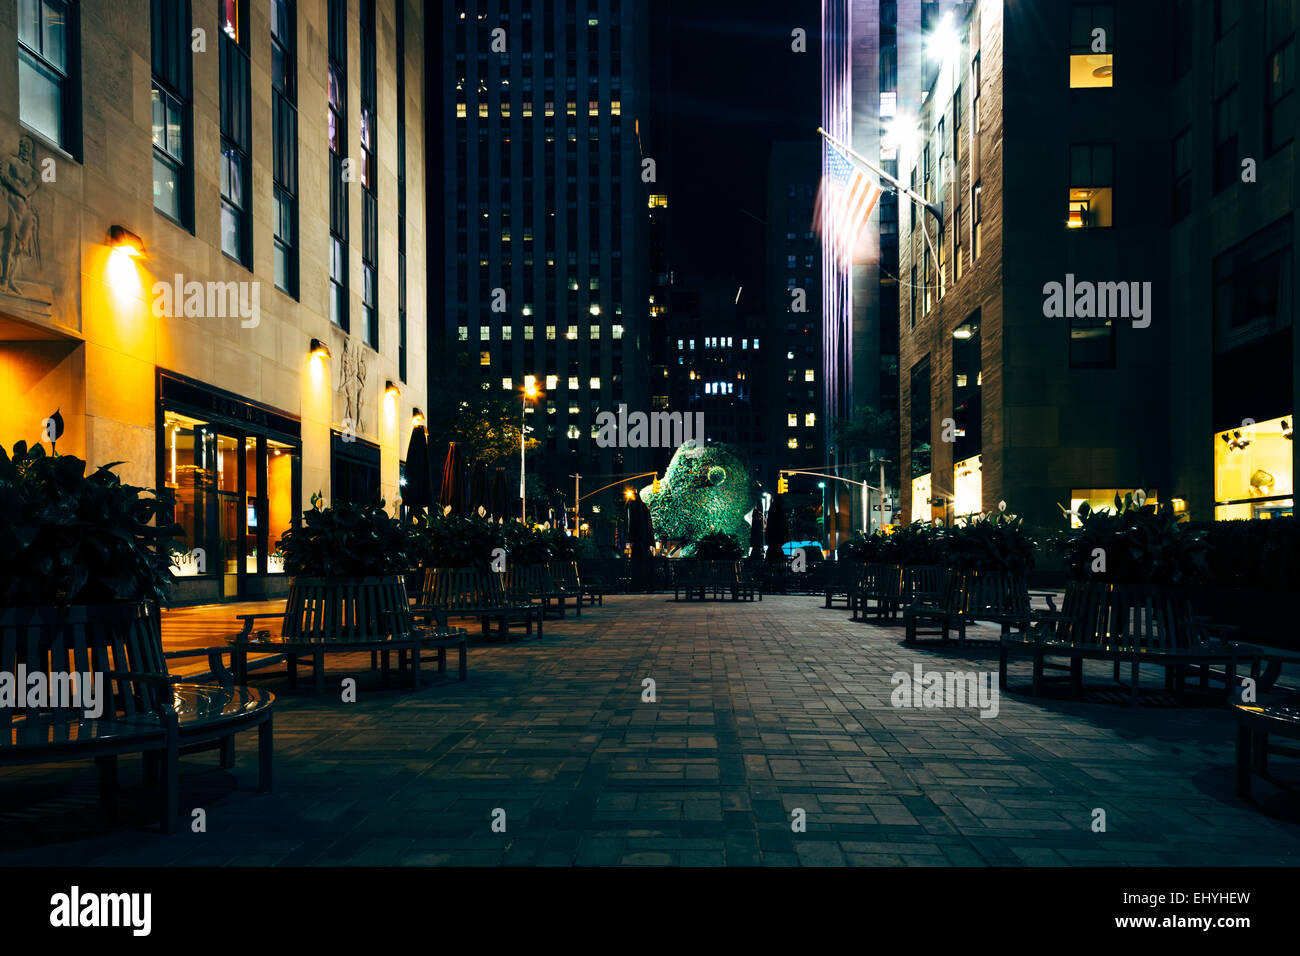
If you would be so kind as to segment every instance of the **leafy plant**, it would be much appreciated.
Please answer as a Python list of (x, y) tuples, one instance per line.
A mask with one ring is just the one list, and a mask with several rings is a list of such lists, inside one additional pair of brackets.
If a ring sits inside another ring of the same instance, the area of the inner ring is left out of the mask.
[(498, 548), (510, 548), (504, 536), (508, 529), (522, 526), (512, 524), (498, 525), (484, 519), (434, 515), (431, 519), (422, 516), (412, 525), (408, 525), (412, 560), (421, 567), (472, 567), (488, 571), (492, 562), (493, 551)]
[(695, 543), (693, 557), (705, 560), (739, 560), (746, 551), (735, 538), (724, 532), (715, 531), (705, 534)]
[(878, 532), (869, 535), (865, 535), (859, 531), (848, 541), (841, 545), (838, 550), (839, 560), (844, 561), (851, 561), (865, 564), (884, 561), (886, 536)]
[(1183, 525), (1182, 529), (1203, 532), (1209, 552), (1208, 563), (1213, 583), (1218, 587), (1293, 591), (1300, 580), (1300, 518), (1285, 517), (1266, 520), (1229, 520)]
[(880, 561), (884, 563), (906, 566), (940, 565), (944, 560), (943, 539), (944, 531), (928, 523), (912, 522), (885, 537), (881, 545)]
[(345, 503), (322, 509), (317, 501), (313, 508), (304, 511), (301, 525), (286, 532), (279, 541), (287, 572), (296, 576), (323, 577), (344, 576), (348, 577), (383, 576), (404, 573), (410, 565), (410, 538), (406, 526), (385, 511), (383, 500), (365, 504)]
[(1036, 544), (1020, 518), (996, 511), (970, 519), (947, 530), (943, 537), (947, 566), (953, 569), (994, 572), (1026, 573), (1034, 567), (1036, 556)]
[(74, 456), (46, 454), (43, 446), (18, 442), (11, 456), (0, 446), (0, 605), (94, 604), (114, 601), (167, 600), (171, 579), (172, 554), (180, 549), (175, 537), (183, 530), (171, 521), (175, 499), (168, 490), (160, 494), (123, 483), (112, 470), (121, 462), (109, 463), (86, 475), (86, 462)]
[(1138, 505), (1129, 493), (1122, 499), (1116, 494), (1115, 509), (1092, 509), (1084, 502), (1076, 512), (1062, 511), (1079, 519), (1080, 526), (1057, 535), (1055, 546), (1076, 579), (1165, 586), (1191, 586), (1208, 580), (1210, 573), (1205, 533), (1180, 527), (1172, 511), (1160, 511), (1153, 505)]

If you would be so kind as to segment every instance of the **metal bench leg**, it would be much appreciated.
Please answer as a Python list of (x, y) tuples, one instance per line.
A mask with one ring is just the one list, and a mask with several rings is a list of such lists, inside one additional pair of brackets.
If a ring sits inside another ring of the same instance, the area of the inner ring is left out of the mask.
[(1001, 646), (999, 656), (999, 688), (1004, 691), (1008, 688), (1008, 652), (1006, 646)]
[(445, 674), (446, 670), (446, 660), (447, 658), (445, 646), (439, 646), (438, 651), (438, 670), (439, 674)]
[(220, 742), (220, 764), (223, 769), (232, 769), (235, 765), (235, 737), (233, 733), (222, 738)]
[(420, 676), (421, 672), (420, 667), (421, 650), (418, 645), (402, 651), (403, 656), (409, 654), (412, 686), (416, 691), (420, 688)]
[(1251, 792), (1251, 762), (1252, 732), (1249, 726), (1244, 722), (1239, 720), (1237, 731), (1236, 760), (1236, 794), (1243, 799), (1249, 799)]
[(324, 649), (316, 649), (313, 655), (314, 679), (313, 684), (314, 694), (318, 697), (323, 695), (324, 691)]
[(1131, 663), (1131, 689), (1130, 704), (1134, 706), (1138, 704), (1140, 688), (1140, 663), (1136, 660)]
[(268, 717), (259, 727), (259, 777), (258, 788), (259, 792), (268, 792), (272, 790), (273, 750), (273, 717)]
[(117, 816), (118, 804), (117, 771), (118, 759), (116, 755), (95, 758), (99, 772), (100, 792), (100, 803), (103, 810), (110, 818), (115, 820)]
[(1070, 673), (1072, 692), (1073, 696), (1077, 699), (1082, 697), (1083, 658), (1079, 657), (1071, 657)]
[(176, 820), (179, 814), (179, 757), (177, 741), (174, 736), (163, 759), (162, 778), (162, 791), (161, 798), (163, 818), (162, 823), (162, 832), (169, 835), (174, 831)]
[(543, 638), (544, 634), (544, 621), (542, 616), (539, 616), (537, 623), (537, 636), (539, 640)]
[(296, 689), (297, 685), (297, 666), (298, 660), (296, 654), (288, 654), (287, 659), (288, 685), (291, 691)]
[(371, 664), (371, 670), (373, 671), (378, 668), (377, 652), (372, 650), (370, 654)]
[(1032, 687), (1033, 696), (1040, 696), (1043, 688), (1043, 655), (1040, 653), (1036, 653), (1033, 658)]
[(467, 643), (463, 642), (458, 645), (459, 657), (459, 674), (461, 682), (467, 680)]
[(1267, 773), (1268, 744), (1268, 733), (1256, 729), (1253, 733), (1253, 742), (1251, 758), (1253, 770), (1262, 776)]

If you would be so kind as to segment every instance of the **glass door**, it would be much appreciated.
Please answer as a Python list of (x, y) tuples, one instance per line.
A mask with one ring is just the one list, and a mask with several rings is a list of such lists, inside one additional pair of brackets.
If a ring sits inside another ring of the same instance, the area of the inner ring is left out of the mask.
[(244, 483), (242, 446), (243, 436), (218, 431), (215, 437), (215, 533), (217, 552), (214, 570), (222, 577), (222, 597), (229, 599), (240, 597), (243, 570), (241, 557), (245, 552), (246, 519), (243, 488)]

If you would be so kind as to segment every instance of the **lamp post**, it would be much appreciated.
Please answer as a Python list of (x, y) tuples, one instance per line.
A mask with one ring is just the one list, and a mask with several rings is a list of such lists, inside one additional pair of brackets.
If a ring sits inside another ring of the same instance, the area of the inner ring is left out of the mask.
[(521, 428), (521, 523), (527, 525), (526, 508), (526, 445), (527, 421), (526, 416), (529, 401), (534, 399), (539, 395), (534, 376), (526, 376), (522, 399)]

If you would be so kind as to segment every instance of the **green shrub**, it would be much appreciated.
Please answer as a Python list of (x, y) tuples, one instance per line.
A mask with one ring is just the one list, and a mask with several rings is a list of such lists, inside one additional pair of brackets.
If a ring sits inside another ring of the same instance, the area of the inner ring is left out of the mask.
[(86, 476), (86, 461), (71, 455), (46, 455), (43, 446), (18, 442), (11, 456), (0, 446), (0, 606), (94, 604), (115, 601), (166, 600), (171, 582), (172, 554), (180, 550), (175, 537), (184, 531), (171, 521), (175, 501), (171, 491), (155, 492), (122, 483), (113, 470), (120, 462), (109, 463)]
[(1036, 543), (1020, 518), (999, 512), (991, 512), (946, 529), (942, 538), (946, 566), (953, 569), (988, 572), (1009, 572), (1023, 575), (1034, 568), (1036, 557)]
[(1191, 586), (1208, 580), (1210, 573), (1205, 533), (1180, 526), (1170, 510), (1159, 511), (1154, 505), (1137, 506), (1130, 494), (1121, 499), (1117, 494), (1114, 509), (1093, 510), (1084, 502), (1075, 513), (1082, 525), (1056, 535), (1055, 548), (1063, 557), (1072, 576), (1079, 580), (1099, 580), (1120, 583), (1171, 586)]
[(693, 557), (704, 560), (739, 560), (745, 552), (738, 540), (725, 532), (715, 531), (704, 535), (694, 544)]
[(295, 576), (318, 577), (361, 577), (403, 574), (411, 565), (411, 540), (406, 527), (397, 519), (387, 513), (381, 499), (366, 504), (342, 503), (322, 510), (318, 503), (303, 513), (301, 525), (286, 532), (279, 541), (286, 571)]

